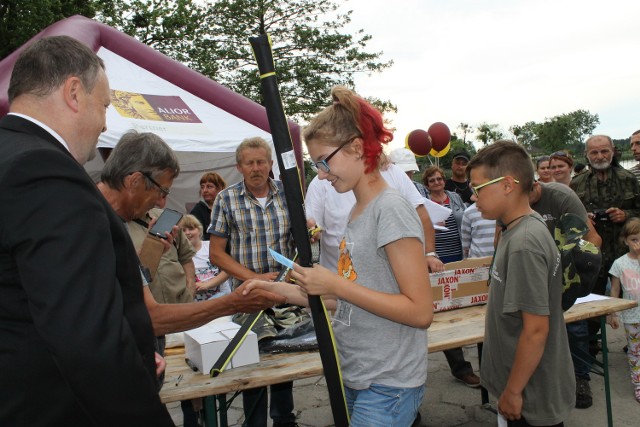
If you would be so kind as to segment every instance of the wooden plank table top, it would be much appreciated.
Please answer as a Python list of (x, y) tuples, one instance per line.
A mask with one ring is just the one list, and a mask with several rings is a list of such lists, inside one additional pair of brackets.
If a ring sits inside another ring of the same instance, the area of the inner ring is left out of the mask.
[[(166, 356), (167, 366), (164, 386), (160, 393), (161, 400), (165, 403), (232, 392), (315, 376), (323, 375), (322, 365), (318, 352), (307, 352), (276, 354), (262, 354), (260, 363), (232, 369), (224, 372), (215, 378), (191, 370), (185, 362), (183, 353)], [(484, 340), (485, 313), (487, 307), (483, 305), (436, 313), (428, 334), (428, 352), (435, 352), (479, 343)], [(600, 316), (634, 307), (638, 304), (634, 301), (612, 298), (573, 305), (565, 314), (566, 323)]]

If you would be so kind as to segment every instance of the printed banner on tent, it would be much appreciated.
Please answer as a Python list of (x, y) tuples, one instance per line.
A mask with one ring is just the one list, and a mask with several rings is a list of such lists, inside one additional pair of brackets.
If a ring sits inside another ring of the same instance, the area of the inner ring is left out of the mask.
[(118, 90), (111, 90), (111, 96), (112, 104), (118, 113), (125, 118), (130, 118), (155, 121), (161, 121), (185, 123), (203, 123), (179, 96), (168, 96), (143, 94)]
[[(205, 95), (223, 99), (210, 87), (202, 87), (198, 96), (172, 82), (102, 46), (97, 53), (104, 60), (110, 85), (112, 105), (107, 109), (107, 130), (99, 138), (99, 147), (114, 147), (122, 135), (129, 130), (134, 129), (140, 132), (151, 132), (157, 134), (176, 151), (220, 153), (228, 160), (227, 165), (235, 170), (235, 148), (245, 138), (260, 136), (271, 142), (271, 134), (261, 129), (202, 98)], [(196, 168), (201, 171), (212, 166), (206, 166), (208, 156), (200, 156), (199, 162), (204, 163)], [(179, 77), (182, 65), (175, 65), (178, 69), (174, 74)], [(157, 66), (157, 60), (150, 65)], [(183, 72), (191, 72), (187, 68)]]
[(112, 106), (123, 119), (130, 119), (129, 127), (140, 132), (153, 132), (165, 137), (169, 135), (179, 135), (204, 136), (211, 135), (211, 131), (204, 125), (202, 121), (180, 96), (174, 95), (155, 95), (112, 89), (111, 94)]

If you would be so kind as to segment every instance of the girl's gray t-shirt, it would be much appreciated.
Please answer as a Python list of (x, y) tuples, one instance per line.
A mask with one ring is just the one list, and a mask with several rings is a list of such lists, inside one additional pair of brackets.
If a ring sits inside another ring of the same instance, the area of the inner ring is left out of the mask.
[[(403, 325), (380, 317), (343, 300), (339, 300), (333, 320), (333, 324), (345, 386), (355, 389), (366, 389), (373, 383), (394, 387), (410, 388), (425, 385), (427, 369), (427, 334), (426, 330)], [(416, 211), (399, 193), (392, 189), (386, 189), (368, 205), (360, 216), (349, 223), (340, 247), (338, 273), (359, 284), (374, 290), (391, 294), (399, 294), (399, 288), (384, 250), (385, 245), (403, 238), (417, 238), (424, 244), (423, 229)]]

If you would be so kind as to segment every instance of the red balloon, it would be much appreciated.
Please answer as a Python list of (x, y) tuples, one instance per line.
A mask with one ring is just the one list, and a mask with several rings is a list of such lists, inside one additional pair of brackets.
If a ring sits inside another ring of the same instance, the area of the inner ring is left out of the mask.
[(428, 155), (432, 147), (431, 138), (427, 132), (421, 129), (417, 129), (412, 131), (406, 136), (405, 140), (405, 144), (408, 149), (412, 151), (415, 155), (420, 156), (424, 156)]
[(441, 122), (435, 122), (429, 127), (428, 132), (431, 139), (432, 146), (435, 151), (442, 151), (449, 143), (451, 138), (451, 134), (449, 129), (447, 125)]

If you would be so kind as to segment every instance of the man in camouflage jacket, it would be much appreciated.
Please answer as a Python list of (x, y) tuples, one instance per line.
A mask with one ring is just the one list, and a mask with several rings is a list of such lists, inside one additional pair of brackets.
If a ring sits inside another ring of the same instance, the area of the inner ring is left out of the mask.
[(590, 165), (590, 171), (574, 177), (570, 185), (584, 205), (598, 233), (602, 239), (602, 263), (597, 281), (592, 292), (603, 295), (605, 293), (609, 270), (614, 260), (626, 253), (625, 247), (619, 240), (619, 234), (625, 221), (630, 218), (640, 216), (640, 188), (637, 178), (630, 172), (622, 168), (611, 165), (614, 152), (611, 138), (604, 135), (597, 135), (589, 138), (586, 142), (586, 156)]

